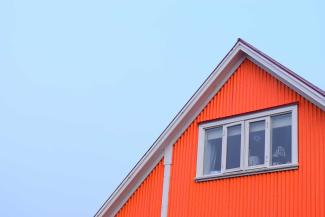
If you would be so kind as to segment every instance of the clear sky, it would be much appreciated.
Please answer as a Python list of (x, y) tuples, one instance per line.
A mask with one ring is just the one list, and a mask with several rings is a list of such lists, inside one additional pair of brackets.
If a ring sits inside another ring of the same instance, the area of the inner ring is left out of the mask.
[(135, 1), (29, 0), (1, 0), (0, 5), (0, 217), (39, 217), (92, 216), (118, 185), (194, 92), (233, 45), (239, 36), (321, 88), (325, 90), (325, 12), (325, 1), (248, 1), (225, 3), (229, 1)]

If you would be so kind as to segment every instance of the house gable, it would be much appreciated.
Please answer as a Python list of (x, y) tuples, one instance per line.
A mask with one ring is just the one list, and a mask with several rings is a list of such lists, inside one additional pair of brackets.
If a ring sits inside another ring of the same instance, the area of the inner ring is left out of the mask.
[[(321, 131), (325, 128), (325, 113), (319, 108), (248, 59), (245, 59), (242, 63), (213, 98), (209, 102), (174, 145), (172, 171), (170, 179), (168, 217), (185, 216), (209, 216), (213, 213), (222, 216), (291, 216), (307, 216), (311, 213), (318, 213), (310, 216), (323, 216), (325, 212), (324, 207), (315, 205), (320, 201), (325, 201), (325, 189), (322, 184), (325, 180), (325, 173), (319, 173), (325, 166), (324, 158), (325, 158), (324, 146), (325, 136)], [(195, 181), (199, 124), (212, 121), (288, 105), (297, 104), (298, 108), (299, 144), (299, 169), (255, 175), (212, 180), (201, 182)], [(311, 202), (306, 203), (300, 198), (307, 198)]]
[[(252, 66), (256, 64), (259, 70), (264, 70), (265, 74), (258, 83), (248, 80), (253, 79), (243, 75), (243, 86), (248, 88), (253, 85), (265, 88), (264, 83), (269, 78), (276, 79), (280, 85), (272, 87), (277, 91), (281, 88), (290, 88), (313, 103), (321, 110), (325, 110), (325, 96), (324, 92), (301, 78), (272, 59), (242, 40), (240, 38), (235, 45), (182, 109), (176, 116), (146, 153), (105, 203), (95, 216), (103, 216), (104, 212), (113, 215), (122, 207), (125, 202), (132, 194), (148, 175), (163, 156), (167, 146), (172, 146), (179, 139), (182, 134), (188, 130), (190, 125), (199, 116), (206, 111), (206, 106), (210, 104), (220, 89), (224, 89), (222, 99), (218, 104), (233, 100), (233, 97), (243, 99), (254, 100), (255, 95), (243, 95), (245, 92), (245, 88), (237, 94), (233, 94), (238, 90), (238, 86), (231, 86), (234, 81), (230, 78), (239, 76), (232, 76), (235, 71), (238, 72), (244, 67)], [(245, 103), (239, 103), (228, 109), (222, 107), (217, 111), (210, 112), (224, 112), (225, 117), (233, 114), (234, 110), (241, 108), (245, 111)], [(261, 105), (255, 107), (250, 107), (251, 111), (260, 109)], [(270, 93), (268, 96), (271, 100), (275, 100)], [(265, 96), (264, 92), (259, 92), (260, 96)], [(230, 85), (232, 88), (223, 88)], [(266, 98), (261, 101), (266, 103)], [(249, 83), (245, 85), (245, 81)], [(191, 166), (195, 167), (195, 164)]]

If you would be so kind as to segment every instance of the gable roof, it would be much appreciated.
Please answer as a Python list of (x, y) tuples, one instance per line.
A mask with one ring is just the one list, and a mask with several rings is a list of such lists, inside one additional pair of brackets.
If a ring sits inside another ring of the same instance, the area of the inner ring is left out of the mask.
[(165, 150), (167, 146), (173, 145), (185, 130), (234, 72), (243, 61), (247, 58), (271, 74), (324, 111), (325, 109), (325, 91), (315, 86), (284, 66), (246, 42), (239, 38), (236, 43), (199, 88), (174, 118), (149, 149), (134, 167), (98, 211), (95, 215), (97, 217), (106, 215), (111, 216), (115, 215), (118, 211), (137, 188), (162, 158)]

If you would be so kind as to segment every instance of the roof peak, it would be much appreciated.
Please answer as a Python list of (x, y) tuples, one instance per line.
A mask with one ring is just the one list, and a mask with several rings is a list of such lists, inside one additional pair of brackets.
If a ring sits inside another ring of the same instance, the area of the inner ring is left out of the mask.
[(235, 46), (241, 43), (246, 46), (253, 50), (271, 62), (285, 71), (289, 74), (302, 82), (311, 88), (316, 91), (323, 96), (325, 96), (325, 91), (320, 88), (296, 73), (285, 66), (277, 61), (254, 46), (241, 38), (238, 38), (236, 43)]

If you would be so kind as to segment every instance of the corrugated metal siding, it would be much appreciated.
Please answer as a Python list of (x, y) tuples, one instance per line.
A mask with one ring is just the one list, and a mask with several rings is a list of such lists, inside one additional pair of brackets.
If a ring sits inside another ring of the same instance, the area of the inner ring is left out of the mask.
[[(303, 216), (325, 216), (325, 113), (318, 108), (250, 61), (246, 59), (226, 83), (179, 139), (174, 146), (169, 197), (169, 204), (168, 217), (196, 217), (200, 216), (245, 217), (261, 216), (265, 217), (286, 216), (292, 217)], [(209, 181), (197, 183), (195, 182), (198, 132), (198, 123), (210, 120), (282, 105), (291, 103), (298, 103), (298, 132), (299, 170), (286, 171)]]
[(128, 216), (137, 217), (159, 217), (161, 210), (162, 188), (164, 168), (163, 161), (162, 159), (149, 175), (128, 200), (117, 214), (116, 217), (124, 217)]

